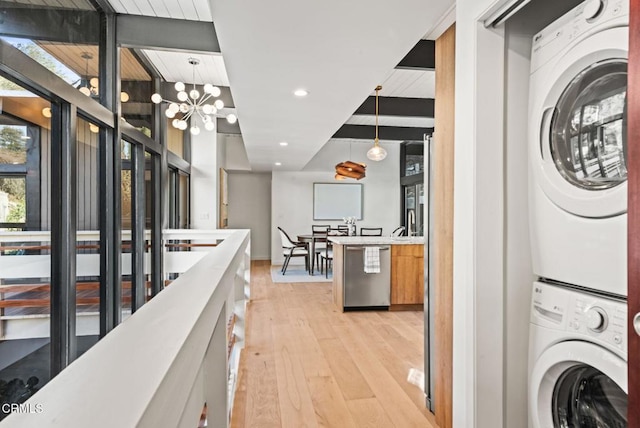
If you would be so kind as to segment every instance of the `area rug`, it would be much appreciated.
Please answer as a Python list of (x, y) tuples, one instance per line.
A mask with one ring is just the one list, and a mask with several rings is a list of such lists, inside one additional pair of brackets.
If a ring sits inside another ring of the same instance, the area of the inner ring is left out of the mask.
[(282, 275), (281, 270), (281, 266), (271, 266), (271, 275), (273, 283), (287, 283), (310, 282), (332, 282), (332, 273), (329, 271), (329, 278), (325, 278), (325, 275), (315, 270), (313, 277), (301, 266), (289, 266), (285, 275)]

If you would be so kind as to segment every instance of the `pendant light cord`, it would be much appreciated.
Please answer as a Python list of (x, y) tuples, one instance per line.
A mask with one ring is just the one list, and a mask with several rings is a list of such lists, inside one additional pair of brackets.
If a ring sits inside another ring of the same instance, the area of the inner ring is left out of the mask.
[(379, 85), (378, 85), (375, 90), (376, 90), (376, 94), (375, 113), (375, 142), (374, 140), (375, 145), (378, 145), (378, 121), (379, 103), (378, 99), (379, 95), (379, 91), (383, 88)]

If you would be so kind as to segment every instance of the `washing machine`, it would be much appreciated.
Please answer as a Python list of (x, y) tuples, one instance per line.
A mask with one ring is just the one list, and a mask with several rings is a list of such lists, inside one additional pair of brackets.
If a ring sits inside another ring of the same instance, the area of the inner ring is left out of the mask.
[(582, 286), (617, 296), (626, 296), (626, 219), (627, 197), (626, 102), (628, 39), (628, 0), (587, 0), (534, 36), (532, 48), (529, 102), (529, 163), (530, 167), (529, 194), (530, 229), (534, 273), (544, 279)]
[(618, 428), (627, 427), (627, 338), (626, 330), (627, 310), (626, 301), (607, 298), (598, 294), (537, 282), (533, 286), (530, 323), (529, 358), (529, 410), (530, 428), (578, 427), (583, 428)]

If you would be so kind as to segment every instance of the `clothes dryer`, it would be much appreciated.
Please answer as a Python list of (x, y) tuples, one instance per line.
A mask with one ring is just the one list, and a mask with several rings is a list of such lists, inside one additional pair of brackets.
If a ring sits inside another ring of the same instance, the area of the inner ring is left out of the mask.
[(534, 283), (530, 319), (529, 364), (529, 410), (530, 428), (547, 428), (574, 427), (591, 428), (627, 426), (628, 387), (627, 382), (627, 306), (625, 301), (606, 298), (598, 294), (542, 283)]
[(542, 278), (581, 286), (619, 296), (626, 296), (626, 210), (627, 206), (626, 131), (626, 99), (628, 43), (628, 4), (626, 0), (587, 0), (536, 35), (533, 40), (531, 64), (529, 118), (529, 157), (530, 161), (529, 200), (532, 252), (534, 273)]

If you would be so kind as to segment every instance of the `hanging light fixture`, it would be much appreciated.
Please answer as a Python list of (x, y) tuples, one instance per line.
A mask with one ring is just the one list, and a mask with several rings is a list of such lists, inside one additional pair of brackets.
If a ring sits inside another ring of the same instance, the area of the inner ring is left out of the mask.
[[(337, 180), (343, 180), (347, 178), (351, 178), (359, 180), (365, 177), (366, 173), (366, 163), (359, 163), (348, 160), (335, 165), (335, 170), (336, 171), (335, 178)], [(351, 158), (351, 142), (349, 148), (349, 158)]]
[[(215, 118), (225, 116), (217, 113), (224, 107), (224, 102), (220, 99), (216, 99), (211, 105), (206, 102), (221, 95), (221, 89), (211, 84), (205, 84), (203, 88), (204, 93), (202, 94), (196, 89), (195, 78), (195, 67), (201, 62), (195, 58), (189, 58), (188, 61), (193, 66), (193, 86), (191, 90), (187, 92), (186, 85), (182, 82), (176, 82), (174, 86), (177, 92), (176, 96), (179, 101), (164, 100), (160, 94), (154, 93), (151, 98), (153, 103), (158, 104), (164, 102), (168, 104), (165, 114), (168, 118), (173, 119), (172, 124), (173, 127), (180, 130), (187, 130), (189, 119), (191, 119), (191, 123), (190, 132), (194, 135), (198, 135), (201, 131), (194, 117), (199, 117), (207, 131), (211, 131), (215, 129)], [(236, 114), (228, 114), (225, 119), (232, 124), (238, 120)], [(177, 112), (182, 114), (182, 118), (176, 118)]]
[[(83, 52), (80, 57), (86, 60), (85, 69), (85, 76), (79, 80), (80, 85), (78, 88), (79, 91), (86, 96), (95, 97), (99, 96), (99, 81), (98, 77), (89, 77), (89, 61), (93, 59), (93, 55), (88, 52)], [(124, 91), (121, 91), (120, 96), (120, 100), (124, 103), (129, 101), (130, 97), (128, 93)]]
[(367, 154), (367, 158), (374, 161), (380, 161), (386, 158), (387, 152), (384, 148), (379, 145), (378, 130), (378, 116), (379, 112), (378, 110), (379, 106), (378, 102), (379, 92), (382, 88), (379, 84), (375, 89), (376, 93), (375, 104), (375, 133), (374, 146), (368, 150)]

